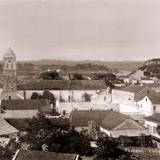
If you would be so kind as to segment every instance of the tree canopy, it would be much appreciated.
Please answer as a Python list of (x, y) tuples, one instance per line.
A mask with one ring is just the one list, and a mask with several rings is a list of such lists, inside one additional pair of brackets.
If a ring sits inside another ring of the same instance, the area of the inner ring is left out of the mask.
[(55, 119), (50, 119), (46, 118), (44, 114), (40, 113), (37, 116), (32, 118), (33, 119), (28, 120), (26, 129), (27, 133), (27, 134), (24, 139), (24, 141), (28, 143), (30, 147), (28, 148), (36, 150), (42, 150), (44, 144), (45, 145), (47, 146), (48, 150), (49, 151), (67, 153), (76, 153), (82, 155), (91, 155), (93, 154), (93, 150), (90, 144), (89, 138), (84, 135), (80, 133), (79, 133), (70, 127), (70, 124), (68, 119), (59, 118)]

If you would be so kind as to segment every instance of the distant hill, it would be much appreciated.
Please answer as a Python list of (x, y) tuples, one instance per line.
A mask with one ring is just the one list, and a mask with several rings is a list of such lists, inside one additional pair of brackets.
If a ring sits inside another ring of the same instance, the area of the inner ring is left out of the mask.
[(43, 59), (45, 60), (29, 61), (21, 61), (21, 63), (27, 62), (29, 63), (33, 63), (35, 65), (62, 65), (73, 66), (78, 64), (89, 63), (100, 65), (103, 65), (111, 69), (115, 69), (128, 71), (132, 71), (136, 69), (144, 63), (144, 61), (87, 61), (89, 60), (83, 61), (78, 61), (62, 60), (51, 60)]
[(137, 69), (133, 71), (131, 75), (133, 75), (135, 74), (135, 76), (138, 72), (141, 73), (139, 72), (143, 73), (144, 77), (152, 78), (153, 77), (160, 79), (160, 58), (156, 58), (158, 59), (151, 59), (147, 61)]

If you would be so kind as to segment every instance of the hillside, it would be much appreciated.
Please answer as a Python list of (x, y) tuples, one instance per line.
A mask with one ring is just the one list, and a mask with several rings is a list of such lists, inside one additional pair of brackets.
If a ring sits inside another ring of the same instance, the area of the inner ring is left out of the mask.
[(19, 63), (31, 63), (35, 65), (41, 66), (52, 65), (60, 65), (69, 66), (71, 67), (78, 64), (90, 63), (100, 65), (104, 65), (104, 66), (109, 68), (112, 69), (123, 70), (128, 71), (132, 71), (136, 69), (144, 63), (144, 61), (100, 61), (96, 60), (98, 61), (93, 60), (79, 61), (63, 60), (38, 60), (36, 61), (22, 61)]
[(147, 61), (141, 66), (137, 69), (132, 72), (132, 76), (133, 74), (137, 74), (138, 72), (142, 72), (144, 76), (145, 77), (152, 78), (154, 77), (160, 79), (160, 59), (151, 59)]

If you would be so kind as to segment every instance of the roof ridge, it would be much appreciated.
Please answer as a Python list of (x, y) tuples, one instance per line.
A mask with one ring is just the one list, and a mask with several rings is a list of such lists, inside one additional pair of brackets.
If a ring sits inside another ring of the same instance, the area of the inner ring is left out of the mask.
[(141, 90), (137, 93), (135, 94), (138, 94), (144, 90), (150, 87), (147, 86)]

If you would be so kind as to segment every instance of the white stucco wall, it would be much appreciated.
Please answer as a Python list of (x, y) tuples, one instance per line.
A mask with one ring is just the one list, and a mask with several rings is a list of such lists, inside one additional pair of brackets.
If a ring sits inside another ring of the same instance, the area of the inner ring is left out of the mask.
[(143, 99), (137, 102), (137, 106), (138, 110), (142, 111), (141, 112), (147, 116), (152, 115), (154, 113), (153, 110), (152, 103), (148, 97), (146, 95)]
[(116, 103), (129, 105), (133, 105), (134, 103), (134, 93), (125, 91), (118, 90), (114, 90), (113, 88), (112, 93), (112, 103)]
[(148, 128), (148, 129), (151, 134), (152, 135), (158, 138), (160, 138), (160, 135), (157, 135), (159, 134), (154, 131), (156, 127), (157, 128), (159, 125), (160, 127), (160, 123), (151, 121), (145, 120), (145, 127)]
[[(92, 95), (94, 95), (100, 90), (70, 90), (72, 91), (64, 90), (49, 90), (50, 92), (54, 94), (54, 95), (57, 99), (61, 96), (65, 101), (68, 101), (69, 97), (69, 95), (71, 96), (73, 101), (82, 101), (82, 95), (85, 93)], [(43, 90), (27, 90), (25, 91), (26, 93), (26, 99), (30, 99), (33, 92), (37, 92), (37, 93), (41, 94), (45, 91)], [(18, 90), (17, 93), (23, 96), (24, 96), (24, 91), (21, 90)]]

